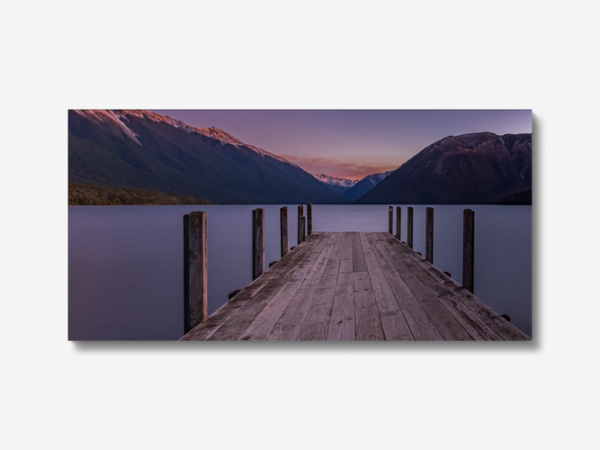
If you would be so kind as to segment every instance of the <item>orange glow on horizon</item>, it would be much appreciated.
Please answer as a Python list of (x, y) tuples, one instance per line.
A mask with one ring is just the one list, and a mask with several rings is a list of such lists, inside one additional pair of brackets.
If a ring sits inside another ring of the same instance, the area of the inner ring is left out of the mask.
[(381, 162), (343, 161), (331, 158), (313, 157), (299, 157), (281, 154), (281, 156), (296, 164), (309, 173), (314, 174), (320, 173), (331, 176), (341, 178), (346, 178), (352, 180), (361, 180), (365, 177), (372, 174), (381, 173), (396, 169), (402, 165), (405, 161), (400, 161), (396, 163)]

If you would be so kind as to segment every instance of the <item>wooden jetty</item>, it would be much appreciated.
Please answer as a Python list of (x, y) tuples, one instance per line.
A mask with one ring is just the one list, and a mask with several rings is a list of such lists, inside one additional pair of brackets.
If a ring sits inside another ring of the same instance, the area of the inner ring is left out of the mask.
[(310, 234), (295, 248), (283, 257), (212, 315), (194, 327), (180, 339), (185, 341), (208, 340), (222, 341), (239, 340), (327, 341), (402, 340), (450, 341), (467, 340), (532, 340), (470, 292), (390, 233), (380, 232), (314, 232), (309, 224)]

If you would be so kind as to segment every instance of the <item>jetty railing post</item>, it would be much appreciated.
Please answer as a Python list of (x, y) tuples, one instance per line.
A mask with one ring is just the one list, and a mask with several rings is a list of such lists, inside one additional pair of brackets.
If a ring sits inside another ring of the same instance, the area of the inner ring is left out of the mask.
[(433, 264), (434, 246), (434, 209), (431, 207), (427, 207), (426, 210), (426, 260)]
[(282, 207), (280, 210), (280, 229), (281, 251), (281, 257), (284, 257), (289, 251), (289, 244), (288, 227), (289, 223), (288, 220), (288, 207)]
[(253, 210), (252, 219), (252, 224), (253, 228), (252, 233), (252, 275), (254, 280), (263, 274), (265, 265), (265, 254), (264, 231), (264, 209), (260, 209)]
[(475, 244), (474, 240), (475, 236), (475, 223), (474, 219), (475, 215), (473, 210), (465, 209), (463, 215), (463, 286), (472, 293), (474, 293), (474, 256), (475, 252), (474, 248)]
[(401, 240), (401, 207), (396, 207), (396, 236), (398, 240)]
[(412, 207), (408, 207), (407, 216), (407, 246), (412, 249), (413, 247), (413, 209)]
[(308, 204), (307, 205), (307, 231), (306, 235), (309, 236), (312, 232), (312, 206), (314, 206), (310, 203)]
[(298, 208), (298, 240), (297, 238), (298, 244), (299, 244), (304, 241), (304, 233), (302, 229), (301, 228), (301, 219), (304, 215), (304, 209), (303, 205), (299, 205)]
[(188, 332), (207, 318), (207, 225), (207, 218), (205, 212), (192, 212), (188, 215), (184, 215), (184, 333)]
[(302, 217), (301, 220), (301, 234), (304, 242), (305, 239), (306, 233), (306, 217)]
[(389, 227), (389, 233), (392, 234), (393, 234), (393, 206), (389, 206)]

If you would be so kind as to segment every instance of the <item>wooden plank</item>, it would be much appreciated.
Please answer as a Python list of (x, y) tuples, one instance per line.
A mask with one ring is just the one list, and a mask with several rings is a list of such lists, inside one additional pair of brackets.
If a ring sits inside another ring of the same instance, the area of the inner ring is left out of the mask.
[(352, 243), (352, 250), (353, 272), (358, 273), (367, 272), (367, 267), (364, 255), (362, 249), (362, 245), (358, 233), (351, 233)]
[(483, 302), (437, 268), (411, 250), (405, 245), (398, 242), (390, 242), (399, 251), (403, 252), (414, 261), (426, 270), (431, 277), (439, 282), (443, 286), (449, 290), (451, 295), (461, 302), (465, 306), (488, 327), (495, 333), (505, 340), (531, 340), (531, 338), (509, 322), (508, 322)]
[[(482, 340), (531, 339), (458, 284), (389, 233), (311, 233), (306, 240), (234, 297), (214, 314), (185, 335), (181, 340), (262, 340), (266, 339), (291, 340), (411, 340)], [(362, 272), (354, 272), (362, 263), (366, 269)]]
[(380, 312), (387, 312), (400, 310), (400, 308), (394, 296), (381, 269), (379, 261), (377, 260), (365, 233), (360, 233), (360, 237), (362, 248), (364, 253), (368, 271), (377, 305)]
[[(323, 233), (323, 238), (317, 245), (312, 247), (312, 252), (316, 254), (317, 258), (329, 242), (334, 233), (329, 232), (327, 233)], [(311, 237), (307, 237), (307, 241), (311, 239)], [(318, 233), (313, 233), (313, 235), (314, 235)]]
[(476, 317), (492, 332), (487, 334), (494, 340), (498, 335), (501, 339), (510, 340), (530, 340), (530, 338), (504, 319), (479, 299), (474, 296), (452, 279), (418, 255), (413, 252), (404, 245), (399, 245), (399, 251), (405, 251), (409, 257), (426, 271), (425, 278), (429, 276), (433, 280), (437, 281), (447, 291), (443, 291), (444, 295), (450, 295), (459, 301), (459, 304), (467, 307), (469, 311), (465, 311), (466, 314), (472, 313), (472, 317)]
[(530, 341), (532, 338), (523, 332), (511, 323), (502, 318), (498, 313), (457, 283), (453, 282), (450, 286), (451, 293), (472, 311), (484, 320), (487, 325), (506, 340), (517, 341)]
[[(477, 318), (473, 315), (454, 306), (451, 299), (447, 298), (445, 294), (449, 294), (449, 292), (439, 292), (443, 287), (435, 280), (431, 280), (419, 273), (419, 278), (427, 280), (425, 284), (455, 318), (475, 340), (503, 340), (491, 330), (481, 321), (477, 322)], [(392, 263), (404, 253), (398, 253), (393, 249), (391, 245), (388, 245), (385, 252), (387, 257)], [(401, 285), (396, 289), (400, 292)], [(390, 280), (390, 285), (393, 283)], [(420, 337), (416, 339), (422, 339)]]
[(305, 319), (310, 306), (326, 268), (329, 257), (334, 248), (338, 235), (332, 234), (327, 244), (319, 256), (316, 263), (310, 270), (300, 287), (279, 319), (273, 328), (272, 332), (268, 335), (267, 340), (295, 340)]
[(327, 339), (329, 323), (330, 323), (334, 299), (336, 292), (339, 273), (344, 236), (345, 233), (336, 233), (337, 240), (336, 247), (331, 254), (328, 259), (326, 267), (314, 297), (311, 302), (306, 316), (301, 326), (296, 340), (322, 341)]
[(290, 303), (292, 299), (304, 281), (306, 276), (312, 267), (316, 263), (319, 253), (312, 252), (291, 274), (285, 285), (270, 299), (248, 325), (238, 336), (239, 340), (265, 340), (273, 330), (273, 329)]
[[(196, 327), (179, 340), (205, 340), (209, 338), (243, 307), (248, 301), (254, 297), (271, 281), (273, 281), (270, 286), (274, 284), (282, 286), (288, 273), (293, 270), (298, 263), (308, 256), (312, 246), (317, 244), (322, 240), (323, 236), (315, 236), (305, 247), (296, 249), (287, 254), (284, 258), (280, 259), (270, 270), (244, 288), (235, 296), (221, 307), (204, 322)], [(262, 295), (268, 295), (268, 293), (263, 292)]]
[(342, 244), (343, 245), (342, 260), (350, 261), (351, 267), (350, 271), (352, 271), (352, 233), (343, 233), (343, 237)]
[(342, 238), (341, 242), (342, 250), (340, 266), (340, 273), (353, 273), (353, 258), (352, 237), (352, 233), (342, 233)]
[(184, 217), (184, 333), (188, 332), (208, 317), (207, 310), (208, 303), (207, 296), (207, 216), (205, 212), (192, 212)]
[(289, 236), (288, 231), (289, 227), (288, 214), (288, 207), (281, 207), (280, 210), (280, 237), (281, 253), (281, 257), (284, 257), (289, 251)]
[(331, 277), (321, 279), (322, 286), (318, 288), (309, 309), (307, 317), (302, 325), (297, 339), (305, 341), (322, 341), (327, 339), (328, 328), (331, 316), (335, 292), (335, 280)]
[(378, 259), (387, 259), (389, 264), (381, 268), (402, 311), (414, 338), (417, 340), (443, 340), (443, 336), (439, 332), (434, 324), (429, 317), (421, 304), (415, 297), (393, 266), (393, 259), (398, 256), (391, 254), (391, 248), (384, 242), (380, 241), (376, 241), (375, 252)]
[(335, 237), (336, 237), (335, 244), (334, 248), (330, 256), (330, 259), (340, 261), (342, 258), (342, 256), (344, 248), (344, 241), (345, 237), (344, 237), (346, 233), (334, 233)]
[(411, 261), (403, 259), (397, 259), (393, 261), (394, 267), (416, 298), (422, 303), (423, 307), (434, 324), (445, 340), (473, 340), (473, 338), (441, 303), (439, 300), (415, 274), (410, 269)]
[[(414, 340), (415, 336), (412, 332), (405, 314), (396, 298), (383, 271), (389, 268), (385, 258), (378, 258), (375, 254), (377, 244), (374, 235), (381, 235), (381, 233), (361, 233), (361, 240), (367, 263), (369, 274), (372, 284), (375, 297), (379, 311), (386, 340)], [(397, 311), (402, 311), (399, 315)]]
[(473, 313), (470, 309), (465, 306), (453, 295), (447, 291), (439, 291), (436, 285), (433, 286), (436, 286), (434, 291), (440, 300), (446, 307), (472, 336), (473, 336), (475, 340), (498, 341), (504, 340), (502, 336), (501, 336), (483, 322), (481, 318)]
[(373, 292), (371, 283), (368, 272), (354, 272), (353, 275), (354, 300), (355, 304), (355, 340), (360, 341), (381, 340), (385, 340), (384, 332)]
[(252, 268), (253, 281), (263, 274), (265, 267), (265, 253), (264, 230), (264, 209), (258, 208), (252, 212)]
[[(488, 328), (482, 323), (474, 324), (472, 323), (475, 318), (453, 307), (452, 303), (447, 301), (448, 299), (444, 297), (440, 297), (440, 289), (442, 288), (436, 280), (429, 278), (424, 272), (418, 271), (419, 267), (414, 266), (414, 260), (410, 259), (402, 259), (402, 263), (408, 268), (413, 271), (414, 274), (432, 294), (436, 296), (442, 305), (456, 320), (467, 333), (475, 340), (498, 340), (499, 336), (495, 335), (492, 331), (488, 329), (489, 333), (482, 334), (482, 329)], [(392, 261), (399, 256), (392, 251), (389, 256)], [(401, 246), (409, 253), (416, 254), (406, 246)], [(390, 244), (396, 245), (397, 241), (388, 240)], [(398, 265), (395, 260), (395, 264), (396, 268)]]
[(380, 317), (385, 336), (385, 340), (390, 341), (414, 341), (415, 339), (408, 326), (403, 313), (400, 309), (396, 311), (380, 312)]
[[(263, 296), (268, 298), (273, 295), (277, 287), (281, 288), (289, 275), (301, 261), (308, 257), (311, 252), (313, 247), (319, 244), (326, 236), (313, 234), (306, 244), (292, 251), (279, 261), (268, 271), (241, 291), (228, 302), (220, 308), (204, 322), (200, 324), (180, 339), (183, 340), (206, 340), (210, 338), (227, 323), (233, 317), (244, 308), (245, 305), (259, 293)], [(235, 324), (229, 324), (228, 327), (235, 328)], [(243, 315), (245, 311), (244, 309), (241, 314)], [(226, 336), (225, 332), (222, 336)]]
[(355, 340), (355, 320), (354, 297), (353, 275), (352, 271), (342, 272), (340, 267), (340, 272), (338, 276), (335, 294), (333, 301), (332, 310), (326, 339), (329, 341), (351, 341)]
[(340, 273), (349, 273), (353, 272), (353, 264), (352, 260), (342, 259), (340, 262)]

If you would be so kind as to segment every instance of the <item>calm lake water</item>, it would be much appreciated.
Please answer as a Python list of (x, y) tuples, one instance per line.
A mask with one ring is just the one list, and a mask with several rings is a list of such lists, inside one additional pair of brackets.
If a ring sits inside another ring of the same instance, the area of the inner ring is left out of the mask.
[[(251, 283), (251, 225), (252, 209), (265, 208), (266, 263), (280, 259), (279, 228), (279, 205), (249, 205), (213, 206), (143, 206), (69, 207), (69, 340), (178, 340), (183, 334), (183, 215), (195, 211), (207, 212), (209, 315), (228, 301), (228, 294)], [(532, 298), (532, 221), (531, 206), (460, 205), (435, 205), (434, 264), (442, 270), (450, 272), (455, 280), (462, 284), (462, 231), (463, 209), (468, 208), (475, 210), (476, 227), (475, 252), (475, 294), (498, 313), (510, 315), (513, 324), (531, 336)], [(388, 231), (388, 205), (313, 205), (313, 231)], [(425, 205), (414, 207), (414, 250), (425, 254)], [(297, 205), (289, 205), (290, 247), (296, 246)], [(402, 205), (402, 240), (406, 241), (406, 205)]]

